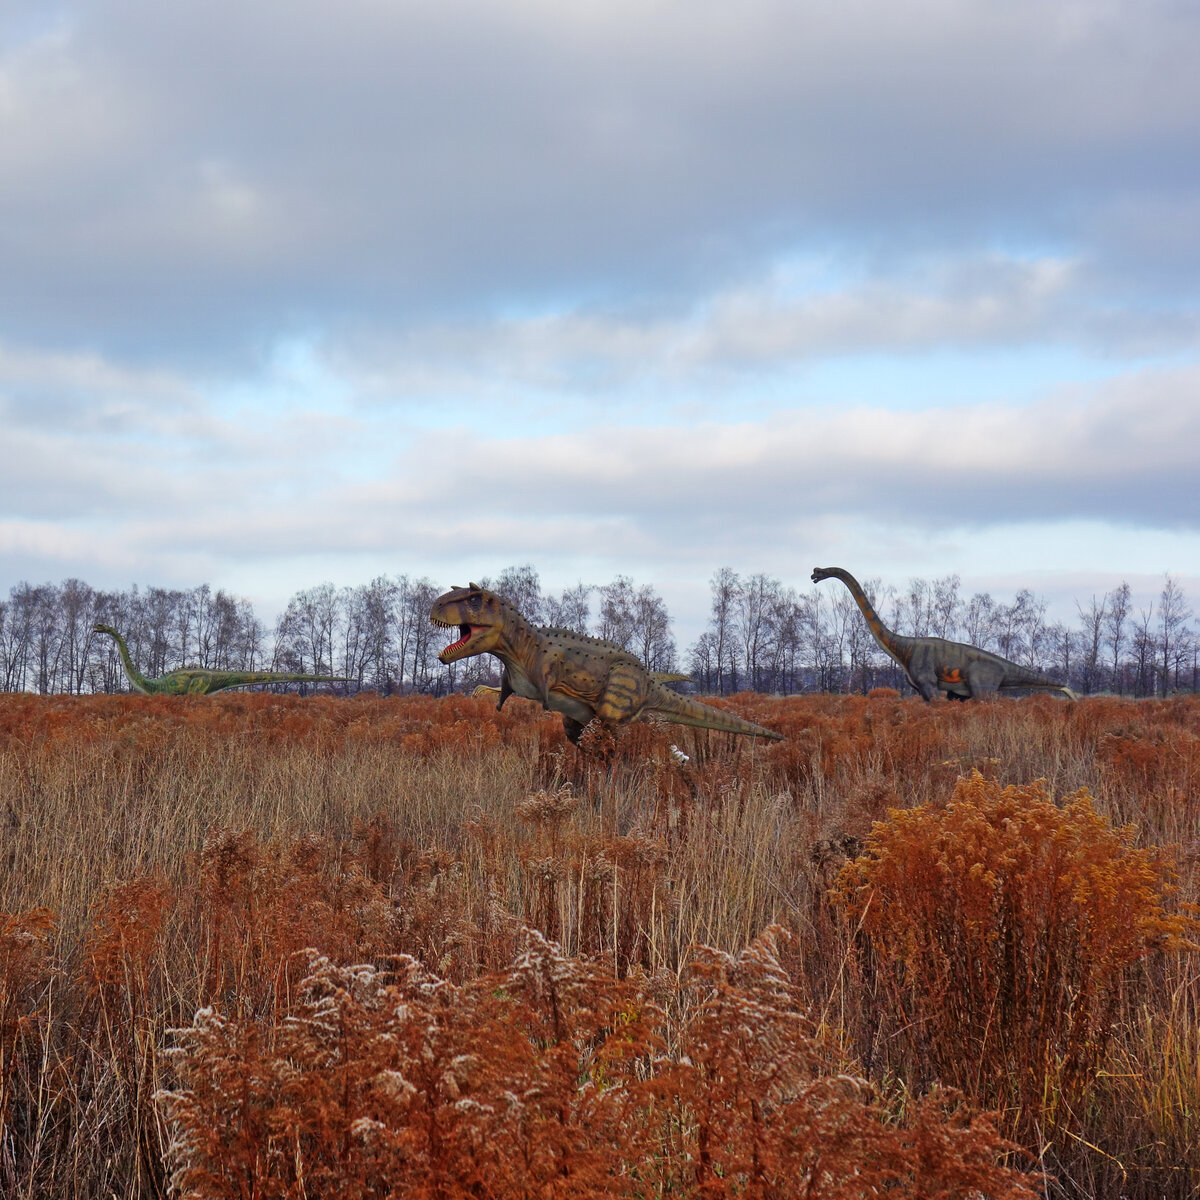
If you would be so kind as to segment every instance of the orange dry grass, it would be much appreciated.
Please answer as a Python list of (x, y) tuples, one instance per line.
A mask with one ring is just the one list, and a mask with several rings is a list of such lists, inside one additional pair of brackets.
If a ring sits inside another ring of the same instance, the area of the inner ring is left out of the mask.
[(594, 963), (564, 956), (532, 930), (510, 968), (457, 986), (430, 974), (409, 957), (376, 967), (334, 967), (326, 958), (311, 958), (294, 1013), (280, 1025), (247, 1025), (205, 1008), (176, 1036), (177, 1089), (162, 1094), (173, 1132), (167, 1155), (178, 1192), (199, 1198), (321, 1196), (506, 1197), (604, 1197), (642, 1195), (859, 1197), (885, 1187), (907, 1195), (962, 1195), (970, 1188), (996, 1198), (1033, 1198), (1028, 1178), (995, 1162), (1008, 1149), (987, 1122), (928, 1103), (907, 1129), (890, 1124), (866, 1081), (841, 1074), (798, 1015), (770, 931), (736, 960), (708, 953), (693, 963), (687, 985), (697, 990), (674, 1057), (665, 1052), (666, 1017), (644, 987)]
[[(992, 1106), (1054, 1173), (1057, 1195), (1184, 1195), (1200, 1182), (1200, 1157), (1185, 1114), (1200, 1110), (1194, 1018), (1200, 997), (1180, 918), (1197, 891), (1200, 702), (1030, 701), (926, 706), (884, 693), (869, 697), (735, 698), (720, 702), (789, 736), (773, 745), (677, 727), (639, 726), (578, 752), (533, 705), (467, 699), (314, 699), (256, 694), (212, 698), (0, 696), (0, 851), (0, 1195), (162, 1195), (170, 1172), (195, 1195), (386, 1195), (400, 1171), (416, 1194), (758, 1194), (862, 1195), (866, 1177), (910, 1195), (1019, 1194), (1020, 1181), (997, 1170), (1002, 1143), (972, 1112)], [(831, 903), (840, 870), (866, 850), (843, 878), (891, 896), (889, 911)], [(962, 1101), (923, 1096), (933, 1085), (958, 1085)]]
[(1157, 950), (1194, 949), (1191, 919), (1165, 910), (1175, 875), (1158, 850), (1135, 848), (1133, 828), (1114, 829), (1095, 810), (1085, 790), (1054, 804), (1040, 784), (1002, 788), (976, 772), (960, 781), (947, 808), (898, 810), (873, 830), (864, 855), (842, 869), (839, 894), (870, 951), (862, 968), (879, 982), (886, 1016), (877, 1033), (886, 1057), (896, 1056), (911, 1087), (938, 1080), (967, 1090), (986, 1105), (1007, 1110), (1011, 1125), (1028, 1140), (1058, 1125), (1079, 1128), (1081, 1103), (1105, 1056), (1131, 966)]

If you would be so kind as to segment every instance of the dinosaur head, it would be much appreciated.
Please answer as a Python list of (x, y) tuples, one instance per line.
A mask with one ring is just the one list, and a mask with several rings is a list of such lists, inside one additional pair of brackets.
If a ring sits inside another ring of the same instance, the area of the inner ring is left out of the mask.
[(823, 580), (834, 576), (836, 568), (824, 568), (818, 567), (813, 569), (811, 579), (813, 583), (817, 583)]
[(110, 625), (102, 623), (96, 623), (93, 627), (93, 632), (107, 634), (113, 636), (117, 636), (117, 630)]
[(442, 627), (458, 627), (460, 637), (440, 652), (438, 657), (441, 662), (449, 663), (493, 650), (499, 643), (503, 633), (505, 603), (501, 598), (471, 582), (467, 588), (454, 588), (436, 599), (431, 608), (431, 622)]

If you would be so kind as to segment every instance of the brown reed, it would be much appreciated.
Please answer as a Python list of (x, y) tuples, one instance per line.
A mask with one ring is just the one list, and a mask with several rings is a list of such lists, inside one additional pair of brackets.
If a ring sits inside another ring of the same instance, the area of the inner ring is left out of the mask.
[[(558, 720), (515, 700), (501, 713), (473, 698), (0, 697), (0, 1195), (157, 1196), (203, 1161), (186, 1148), (188, 1103), (228, 1133), (237, 1186), (335, 1192), (354, 1163), (359, 1186), (378, 1188), (417, 1136), (429, 1188), (552, 1189), (564, 1170), (581, 1192), (637, 1187), (638, 1194), (710, 1195), (734, 1178), (746, 1194), (768, 1195), (814, 1169), (814, 1195), (860, 1194), (837, 1169), (887, 1171), (901, 1194), (968, 1194), (968, 1177), (1020, 1189), (1012, 1158), (982, 1108), (1051, 1170), (1053, 1195), (1186, 1196), (1200, 1181), (1192, 1114), (1200, 1110), (1195, 1029), (1200, 990), (1179, 922), (1197, 897), (1200, 702), (1094, 700), (925, 705), (884, 693), (863, 697), (733, 697), (722, 703), (788, 736), (772, 746), (708, 732), (647, 724), (581, 753), (564, 740)], [(400, 1120), (415, 1102), (394, 1076), (321, 1075), (343, 1050), (400, 1035), (391, 1004), (417, 981), (465, 1006), (434, 1058), (482, 1055), (479, 1076), (428, 1075), (418, 1094), (453, 1122), (460, 1101), (516, 1081), (547, 1099), (462, 1122), (461, 1137), (429, 1156), (430, 1130)], [(964, 865), (1004, 860), (1012, 882), (1004, 905), (961, 909), (1004, 930), (1009, 948), (977, 976), (965, 971), (943, 877), (931, 868), (895, 884), (911, 927), (876, 928), (864, 911), (830, 903), (840, 870), (855, 859), (860, 887), (889, 853), (910, 866), (956, 839)], [(380, 1121), (398, 1142), (358, 1137), (358, 1119)], [(340, 1014), (339, 1043), (315, 1032), (324, 1012)], [(831, 1146), (828, 1177), (809, 1161), (815, 1144)], [(903, 955), (906, 936), (929, 950), (928, 967)], [(534, 959), (567, 989), (531, 982)], [(492, 1134), (524, 1149), (500, 1163)], [(1037, 988), (1022, 985), (1019, 971), (1042, 962)], [(620, 1160), (600, 1152), (616, 1122)], [(972, 802), (975, 825), (947, 825)], [(359, 1100), (327, 1107), (352, 1082)], [(1033, 918), (1057, 903), (1053, 931)], [(1002, 819), (994, 795), (1016, 787)], [(223, 1110), (235, 1082), (246, 1103)]]

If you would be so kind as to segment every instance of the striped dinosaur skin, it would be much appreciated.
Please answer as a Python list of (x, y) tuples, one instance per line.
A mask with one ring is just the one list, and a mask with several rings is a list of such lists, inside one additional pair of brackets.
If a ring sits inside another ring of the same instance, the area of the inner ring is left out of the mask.
[[(489, 698), (500, 700), (501, 694), (501, 689), (490, 685), (479, 684), (473, 689), (472, 698)], [(691, 677), (685, 674), (665, 672), (652, 672), (651, 678), (661, 683), (676, 682), (691, 682)]]
[(777, 740), (783, 735), (669, 690), (634, 655), (609, 642), (561, 629), (531, 625), (514, 607), (495, 594), (471, 584), (466, 588), (455, 588), (438, 598), (431, 608), (431, 622), (442, 627), (458, 627), (461, 636), (438, 654), (444, 664), (484, 653), (494, 654), (503, 663), (498, 709), (513, 694), (539, 702), (547, 710), (561, 713), (567, 737), (576, 745), (586, 726), (596, 717), (608, 726), (621, 726), (654, 714), (670, 722)]
[(841, 567), (814, 568), (811, 578), (814, 583), (834, 577), (845, 583), (863, 614), (870, 631), (878, 643), (902, 668), (913, 687), (929, 702), (940, 689), (950, 698), (962, 700), (995, 694), (1006, 689), (1035, 689), (1060, 691), (1074, 701), (1076, 694), (1065, 684), (978, 647), (937, 637), (912, 637), (896, 634), (885, 626), (855, 578)]
[(343, 677), (290, 673), (243, 671), (224, 671), (195, 668), (183, 668), (155, 678), (146, 678), (134, 666), (124, 639), (114, 627), (104, 624), (96, 624), (93, 628), (94, 632), (106, 634), (115, 640), (129, 681), (137, 691), (147, 694), (178, 695), (193, 694), (209, 694), (229, 688), (280, 682), (353, 682)]

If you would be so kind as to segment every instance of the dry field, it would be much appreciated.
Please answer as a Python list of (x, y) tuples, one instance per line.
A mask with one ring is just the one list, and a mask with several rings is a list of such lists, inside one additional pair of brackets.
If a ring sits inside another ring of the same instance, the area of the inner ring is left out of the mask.
[(870, 697), (732, 698), (728, 706), (789, 736), (776, 745), (670, 726), (644, 726), (573, 749), (554, 719), (517, 700), (498, 715), (488, 701), (231, 695), (209, 698), (0, 696), (0, 1195), (7, 1197), (716, 1197), (1180, 1197), (1200, 1195), (1200, 990), (1193, 902), (1200, 900), (1200, 700), (1033, 699), (929, 706), (884, 692)]

